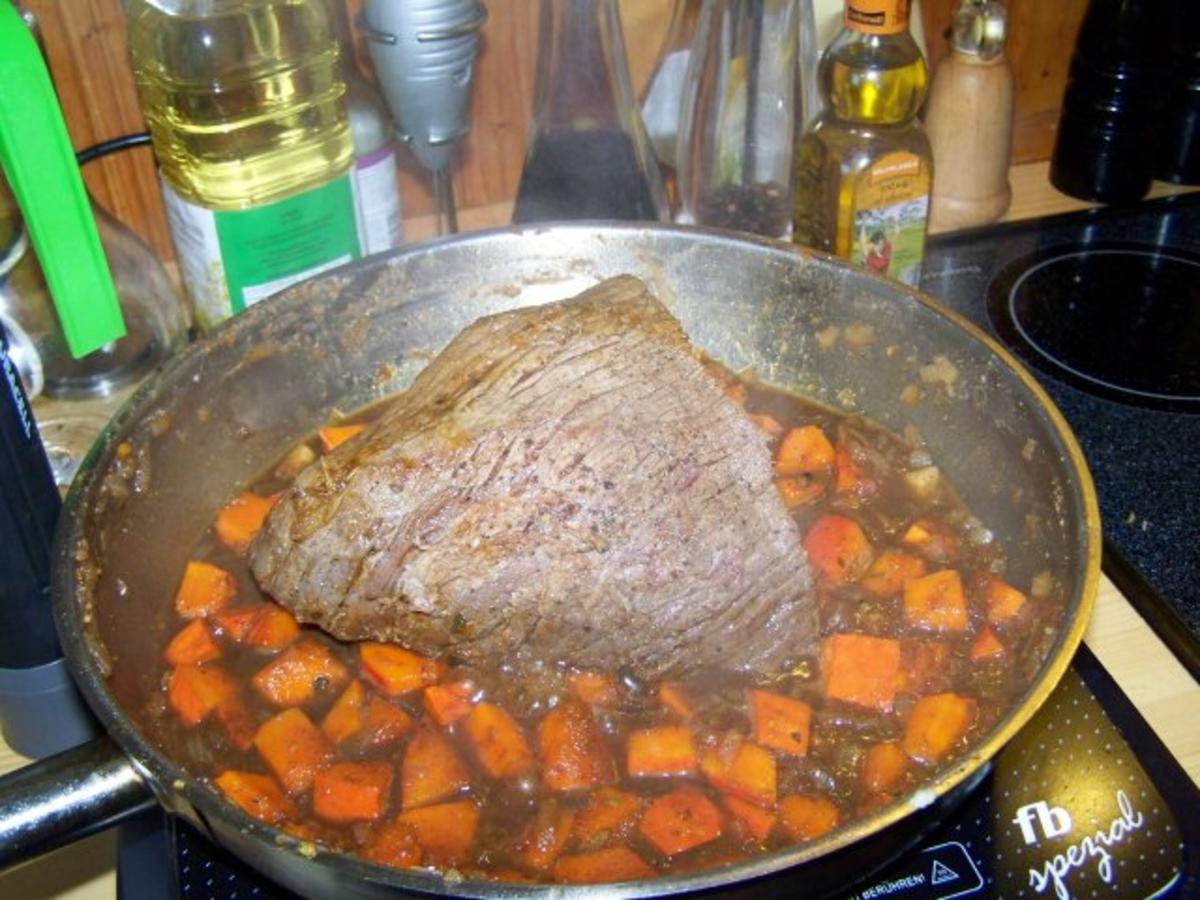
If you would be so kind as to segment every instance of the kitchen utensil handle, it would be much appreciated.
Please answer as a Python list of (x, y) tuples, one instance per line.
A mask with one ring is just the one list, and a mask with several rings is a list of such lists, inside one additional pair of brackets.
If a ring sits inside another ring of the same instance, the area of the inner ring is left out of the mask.
[(104, 736), (0, 777), (0, 870), (32, 858), (110, 827), (154, 805), (156, 800), (148, 785), (129, 759), (109, 737)]

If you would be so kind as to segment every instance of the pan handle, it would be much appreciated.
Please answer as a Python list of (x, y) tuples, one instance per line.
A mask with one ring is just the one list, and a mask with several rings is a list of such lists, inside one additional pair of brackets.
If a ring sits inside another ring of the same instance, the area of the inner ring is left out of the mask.
[(120, 748), (106, 735), (29, 765), (0, 778), (0, 870), (107, 828), (157, 803), (149, 786)]

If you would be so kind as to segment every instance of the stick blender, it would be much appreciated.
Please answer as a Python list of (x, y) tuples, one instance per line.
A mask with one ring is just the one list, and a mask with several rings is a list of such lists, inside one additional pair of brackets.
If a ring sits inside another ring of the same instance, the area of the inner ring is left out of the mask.
[(458, 231), (450, 171), (455, 141), (468, 130), (467, 112), (470, 88), (478, 42), (478, 32), (486, 19), (486, 8), (477, 0), (365, 0), (358, 26), (368, 43), (369, 52), (384, 96), (398, 126), (401, 139), (406, 142), (419, 162), (430, 172), (438, 211), (438, 233), (447, 234)]

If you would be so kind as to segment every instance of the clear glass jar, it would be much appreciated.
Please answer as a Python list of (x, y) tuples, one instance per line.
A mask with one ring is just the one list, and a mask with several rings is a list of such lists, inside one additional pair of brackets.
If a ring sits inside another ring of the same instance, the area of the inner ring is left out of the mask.
[(533, 123), (526, 145), (526, 157), (514, 209), (513, 222), (571, 219), (666, 220), (667, 208), (659, 169), (632, 91), (616, 0), (541, 0)]
[(751, 3), (734, 0), (705, 0), (690, 64), (677, 152), (681, 206), (680, 221), (746, 231), (770, 237), (786, 237), (790, 232), (791, 156), (794, 141), (795, 91), (797, 76), (797, 0), (761, 0)]

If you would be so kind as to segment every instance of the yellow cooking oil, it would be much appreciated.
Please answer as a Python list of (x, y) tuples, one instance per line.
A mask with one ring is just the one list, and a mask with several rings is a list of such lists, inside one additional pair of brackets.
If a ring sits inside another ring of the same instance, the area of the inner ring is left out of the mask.
[(360, 256), (349, 178), (353, 149), (338, 61), (339, 49), (326, 0), (128, 0), (126, 14), (131, 60), (140, 101), (159, 166), (167, 215), (181, 269), (200, 326), (206, 328), (310, 274)]
[(916, 285), (920, 278), (932, 177), (932, 150), (916, 117), (926, 94), (927, 69), (919, 48), (908, 31), (907, 0), (846, 0), (845, 27), (823, 55), (819, 73), (824, 110), (797, 145), (794, 164), (793, 240), (856, 262), (868, 270)]

